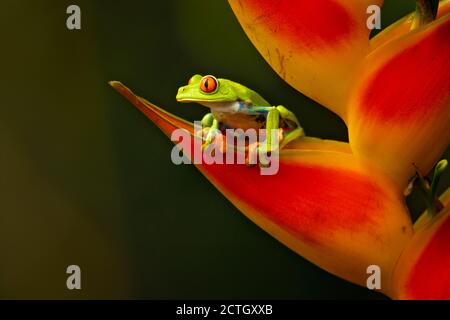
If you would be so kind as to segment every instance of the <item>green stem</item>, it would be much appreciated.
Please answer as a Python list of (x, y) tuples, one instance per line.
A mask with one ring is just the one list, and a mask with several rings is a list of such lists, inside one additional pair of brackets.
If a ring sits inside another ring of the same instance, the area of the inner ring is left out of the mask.
[(439, 4), (439, 0), (416, 0), (416, 8), (414, 21), (410, 29), (416, 29), (431, 22), (435, 20), (437, 13)]
[(431, 189), (430, 184), (427, 178), (422, 176), (417, 170), (417, 181), (418, 189), (424, 200), (426, 204), (427, 208), (427, 212), (430, 216), (434, 216), (436, 212), (435, 203), (435, 202), (432, 195), (431, 194)]
[(442, 174), (446, 169), (448, 165), (448, 161), (446, 159), (442, 159), (444, 160), (439, 161), (435, 167), (435, 168), (430, 188), (431, 188), (431, 193), (432, 195), (436, 195), (437, 191), (437, 187), (441, 176)]
[(425, 176), (424, 178), (417, 169), (418, 186), (421, 193), (426, 203), (427, 207), (427, 211), (430, 216), (434, 216), (434, 215), (442, 210), (443, 206), (437, 195), (437, 186), (439, 182), (440, 177), (447, 167), (448, 163), (444, 158), (443, 160), (439, 161), (435, 167), (432, 178), (431, 179), (431, 183)]

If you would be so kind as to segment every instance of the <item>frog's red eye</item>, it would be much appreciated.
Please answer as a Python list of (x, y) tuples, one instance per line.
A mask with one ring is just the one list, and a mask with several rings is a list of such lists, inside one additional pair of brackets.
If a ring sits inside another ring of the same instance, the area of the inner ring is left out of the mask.
[(203, 77), (200, 82), (200, 89), (205, 93), (212, 93), (216, 91), (218, 87), (218, 81), (214, 76), (208, 75), (204, 77)]

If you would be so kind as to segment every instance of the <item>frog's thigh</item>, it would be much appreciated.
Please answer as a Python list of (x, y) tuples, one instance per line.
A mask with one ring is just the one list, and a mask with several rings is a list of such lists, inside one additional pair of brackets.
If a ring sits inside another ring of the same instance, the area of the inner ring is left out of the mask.
[(281, 117), (281, 118), (289, 120), (295, 122), (298, 126), (299, 124), (298, 120), (294, 113), (289, 110), (283, 106), (281, 105), (280, 105), (275, 108), (278, 110), (278, 111)]
[(290, 120), (296, 124), (296, 127), (292, 128), (291, 128), (287, 131), (283, 133), (283, 137), (282, 141), (280, 145), (280, 149), (293, 140), (304, 135), (304, 131), (299, 122), (295, 114), (283, 106), (281, 105), (280, 105), (276, 107), (279, 112), (281, 117), (284, 119)]

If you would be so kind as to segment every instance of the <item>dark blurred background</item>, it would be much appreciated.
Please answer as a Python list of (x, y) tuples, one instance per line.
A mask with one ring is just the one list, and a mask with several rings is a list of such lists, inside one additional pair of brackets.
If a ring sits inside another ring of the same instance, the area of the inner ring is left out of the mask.
[[(202, 106), (177, 104), (174, 97), (177, 89), (194, 73), (213, 74), (246, 84), (271, 101), (288, 106), (295, 111), (309, 135), (347, 141), (347, 129), (338, 117), (286, 85), (270, 68), (247, 39), (225, 0), (153, 1), (136, 0), (96, 1), (3, 0), (0, 15), (1, 45), (0, 161), (0, 298), (290, 298), (383, 298), (383, 296), (337, 278), (314, 266), (276, 241), (243, 216), (191, 166), (174, 166), (170, 160), (171, 143), (152, 123), (107, 85), (108, 80), (120, 80), (145, 98), (189, 120), (200, 119), (205, 112)], [(382, 19), (384, 27), (414, 9), (414, 0), (386, 0)], [(66, 8), (71, 4), (80, 5), (82, 13), (82, 30), (70, 32), (66, 27)], [(80, 265), (82, 274), (82, 291), (66, 289), (66, 267), (71, 264)], [(415, 216), (423, 209), (423, 203), (413, 196), (409, 201)], [(441, 185), (448, 185), (448, 174)]]

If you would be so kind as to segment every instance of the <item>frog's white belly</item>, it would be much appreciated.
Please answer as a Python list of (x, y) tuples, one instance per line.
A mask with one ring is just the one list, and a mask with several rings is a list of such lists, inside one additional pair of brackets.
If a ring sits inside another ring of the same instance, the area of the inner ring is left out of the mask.
[(250, 112), (247, 105), (238, 101), (234, 102), (202, 102), (203, 105), (209, 108), (215, 119), (217, 119), (220, 123), (226, 127), (231, 128), (238, 128), (246, 130), (250, 128), (258, 129), (264, 126), (265, 122), (264, 115), (260, 115)]
[(203, 102), (202, 104), (207, 107), (210, 108), (212, 113), (235, 113), (241, 111), (241, 104), (237, 101), (233, 101), (235, 102), (213, 102), (207, 103), (209, 102)]

